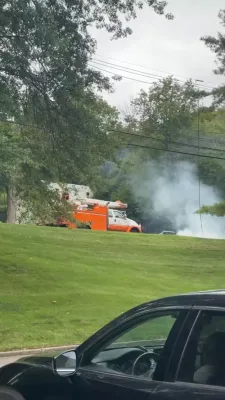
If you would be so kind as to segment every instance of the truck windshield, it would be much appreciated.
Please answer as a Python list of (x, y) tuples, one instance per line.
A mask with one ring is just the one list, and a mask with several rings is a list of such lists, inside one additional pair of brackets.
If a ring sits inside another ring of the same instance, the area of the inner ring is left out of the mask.
[(126, 213), (125, 212), (117, 211), (118, 210), (114, 211), (114, 217), (117, 218), (122, 218), (126, 217)]

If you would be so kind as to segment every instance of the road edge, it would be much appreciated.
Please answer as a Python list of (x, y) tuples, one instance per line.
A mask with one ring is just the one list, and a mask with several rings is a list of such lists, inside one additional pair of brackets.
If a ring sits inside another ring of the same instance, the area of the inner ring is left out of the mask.
[(32, 355), (49, 352), (54, 351), (60, 351), (72, 349), (77, 347), (77, 345), (73, 345), (75, 344), (71, 345), (61, 346), (47, 347), (31, 349), (26, 349), (14, 350), (10, 351), (0, 352), (0, 358), (2, 357), (6, 358), (7, 357), (23, 355)]

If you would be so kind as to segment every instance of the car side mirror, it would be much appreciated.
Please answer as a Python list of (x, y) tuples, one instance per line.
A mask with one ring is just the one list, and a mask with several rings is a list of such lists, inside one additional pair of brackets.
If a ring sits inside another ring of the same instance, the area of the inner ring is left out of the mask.
[(62, 377), (68, 377), (72, 375), (76, 372), (76, 354), (74, 350), (70, 350), (63, 353), (53, 358), (53, 369), (54, 373)]

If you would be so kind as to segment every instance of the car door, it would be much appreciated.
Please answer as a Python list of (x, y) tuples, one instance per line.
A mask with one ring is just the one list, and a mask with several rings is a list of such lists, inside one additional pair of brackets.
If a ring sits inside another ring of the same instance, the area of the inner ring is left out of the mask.
[[(157, 388), (155, 394), (157, 400), (225, 400), (225, 309), (217, 308), (209, 309), (194, 307), (189, 320), (189, 326), (187, 325), (186, 334), (189, 330), (189, 335), (184, 335), (183, 342), (183, 350), (180, 360), (175, 360), (175, 365), (171, 375), (170, 373), (166, 379), (168, 381), (160, 384)], [(180, 342), (180, 351), (182, 346)]]
[(161, 380), (163, 380), (165, 371), (169, 364), (174, 345), (181, 332), (185, 320), (189, 312), (188, 308), (182, 309), (172, 307), (172, 308), (154, 310), (147, 314), (134, 316), (131, 320), (118, 328), (108, 333), (100, 342), (95, 345), (84, 354), (83, 359), (77, 370), (74, 383), (82, 398), (86, 400), (123, 400), (127, 399), (132, 400), (150, 400), (154, 399), (154, 393)]
[(108, 226), (109, 230), (118, 231), (122, 231), (126, 230), (126, 221), (123, 215), (120, 211), (114, 210), (109, 210), (108, 214), (109, 216), (109, 221)]

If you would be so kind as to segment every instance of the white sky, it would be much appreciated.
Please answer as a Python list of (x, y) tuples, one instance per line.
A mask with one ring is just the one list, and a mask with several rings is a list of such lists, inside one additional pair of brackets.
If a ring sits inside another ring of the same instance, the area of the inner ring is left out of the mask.
[[(216, 66), (215, 61), (215, 55), (200, 41), (200, 37), (206, 35), (215, 35), (218, 31), (222, 32), (223, 28), (219, 22), (218, 15), (219, 9), (224, 8), (224, 0), (168, 0), (168, 4), (167, 10), (175, 15), (175, 19), (171, 21), (166, 20), (163, 16), (159, 16), (153, 12), (153, 10), (146, 5), (142, 11), (138, 12), (138, 16), (136, 20), (130, 22), (129, 25), (133, 29), (133, 33), (130, 37), (114, 41), (111, 41), (109, 35), (103, 31), (98, 31), (94, 33), (98, 43), (98, 51), (94, 58), (129, 68), (135, 69), (146, 73), (150, 73), (165, 76), (172, 74), (179, 79), (191, 78), (203, 80), (205, 85), (216, 86), (224, 82), (224, 77), (213, 75), (213, 70)], [(136, 82), (128, 79), (124, 79), (115, 83), (115, 93), (103, 95), (107, 100), (121, 109), (125, 109), (128, 105), (131, 99), (137, 95), (141, 88), (148, 90), (148, 84)], [(117, 71), (108, 66), (99, 65), (100, 68), (111, 71), (115, 74), (122, 74), (132, 78), (151, 82), (152, 79), (125, 72)], [(125, 61), (132, 64), (126, 64), (121, 61)], [(110, 76), (110, 74), (104, 74)]]

